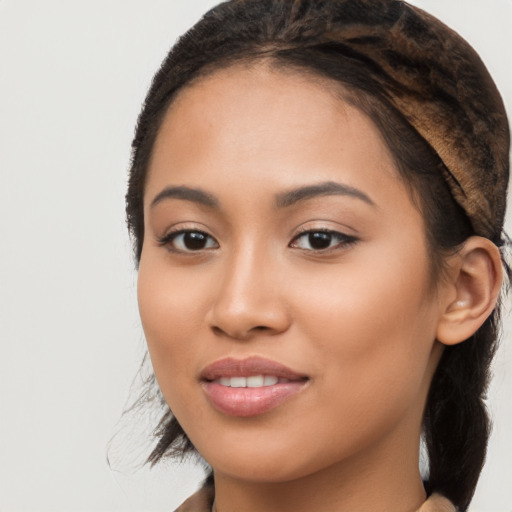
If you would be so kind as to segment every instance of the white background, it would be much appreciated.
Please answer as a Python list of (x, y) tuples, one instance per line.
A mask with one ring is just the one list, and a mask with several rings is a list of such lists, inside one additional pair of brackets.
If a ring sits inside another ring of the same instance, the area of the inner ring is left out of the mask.
[[(128, 389), (143, 354), (144, 343), (136, 306), (134, 272), (124, 218), (124, 197), (131, 139), (136, 117), (152, 76), (174, 39), (216, 2), (209, 0), (87, 0), (0, 0), (0, 335), (0, 512), (52, 511), (170, 511), (194, 490), (203, 472), (188, 466), (127, 474), (111, 472), (106, 463), (106, 446), (128, 395)], [(508, 110), (512, 112), (512, 77), (510, 55), (512, 44), (512, 0), (418, 0), (414, 2), (440, 17), (467, 38), (483, 56), (504, 95)], [(509, 329), (498, 358), (490, 405), (496, 422), (487, 464), (471, 510), (512, 512), (512, 341)], [(508, 230), (512, 232), (512, 214), (508, 213)]]

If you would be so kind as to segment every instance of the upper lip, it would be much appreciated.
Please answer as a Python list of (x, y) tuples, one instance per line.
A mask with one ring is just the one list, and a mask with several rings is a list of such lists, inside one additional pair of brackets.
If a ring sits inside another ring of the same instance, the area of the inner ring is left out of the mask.
[(224, 377), (246, 377), (258, 375), (267, 375), (294, 381), (307, 379), (307, 376), (296, 372), (278, 362), (260, 357), (250, 357), (245, 359), (225, 358), (216, 361), (206, 366), (200, 373), (200, 380), (211, 381)]

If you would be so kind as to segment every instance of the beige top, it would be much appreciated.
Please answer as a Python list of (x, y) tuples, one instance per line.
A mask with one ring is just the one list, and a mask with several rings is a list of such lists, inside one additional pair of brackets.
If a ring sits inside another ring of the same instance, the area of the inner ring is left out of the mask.
[[(214, 488), (210, 486), (202, 488), (189, 498), (173, 512), (211, 512), (214, 499)], [(456, 509), (451, 502), (444, 497), (438, 494), (433, 494), (420, 508), (417, 512), (456, 512)]]

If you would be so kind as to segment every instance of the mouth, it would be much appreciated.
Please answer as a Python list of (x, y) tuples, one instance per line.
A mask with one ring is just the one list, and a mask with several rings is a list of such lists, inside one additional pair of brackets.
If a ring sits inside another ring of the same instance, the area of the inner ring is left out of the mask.
[(222, 386), (234, 388), (256, 388), (273, 386), (279, 383), (291, 382), (290, 380), (278, 377), (274, 375), (252, 375), (254, 376), (242, 377), (223, 377), (211, 381)]
[(304, 388), (309, 380), (307, 376), (296, 372), (277, 362), (257, 357), (240, 360), (228, 358), (217, 361), (205, 368), (200, 375), (201, 384), (209, 401), (216, 410), (226, 415), (246, 417), (260, 415), (273, 409), (291, 399)]

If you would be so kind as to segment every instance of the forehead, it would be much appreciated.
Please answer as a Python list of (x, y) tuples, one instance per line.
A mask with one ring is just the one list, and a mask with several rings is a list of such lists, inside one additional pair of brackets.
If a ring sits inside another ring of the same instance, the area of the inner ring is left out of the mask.
[(234, 103), (242, 101), (247, 103), (251, 97), (255, 100), (259, 98), (248, 94), (258, 88), (260, 95), (273, 103), (279, 100), (283, 94), (287, 96), (300, 94), (305, 100), (315, 98), (318, 102), (331, 104), (337, 103), (338, 108), (342, 108), (345, 103), (344, 96), (350, 96), (347, 89), (342, 83), (304, 67), (287, 63), (281, 63), (271, 58), (261, 58), (251, 61), (235, 62), (221, 68), (209, 70), (191, 81), (179, 90), (172, 102), (169, 111), (173, 111), (191, 95), (216, 95), (220, 101), (227, 99)]
[(266, 65), (234, 66), (214, 72), (182, 90), (168, 109), (156, 140), (149, 169), (150, 179), (157, 169), (184, 170), (188, 178), (192, 180), (196, 171), (203, 170), (204, 161), (216, 162), (209, 174), (232, 168), (234, 179), (243, 175), (243, 171), (256, 166), (262, 176), (267, 168), (276, 170), (280, 161), (282, 173), (294, 166), (293, 160), (300, 159), (301, 163), (309, 163), (310, 172), (313, 176), (320, 165), (334, 167), (349, 165), (354, 158), (368, 160), (367, 164), (396, 177), (397, 173), (388, 149), (373, 121), (358, 109), (344, 101), (342, 87), (333, 81), (294, 70), (279, 70)]

